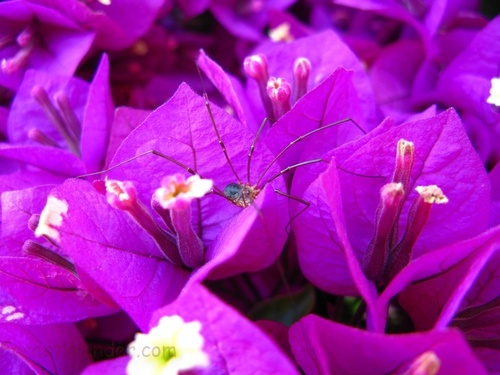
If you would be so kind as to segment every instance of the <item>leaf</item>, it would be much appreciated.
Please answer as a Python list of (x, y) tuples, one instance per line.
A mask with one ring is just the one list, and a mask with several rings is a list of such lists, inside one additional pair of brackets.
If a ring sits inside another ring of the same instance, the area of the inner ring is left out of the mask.
[(272, 320), (283, 324), (289, 326), (313, 310), (315, 303), (315, 292), (314, 287), (310, 284), (309, 284), (295, 292), (280, 296), (274, 297), (258, 303), (247, 313), (248, 318), (255, 321), (260, 320)]

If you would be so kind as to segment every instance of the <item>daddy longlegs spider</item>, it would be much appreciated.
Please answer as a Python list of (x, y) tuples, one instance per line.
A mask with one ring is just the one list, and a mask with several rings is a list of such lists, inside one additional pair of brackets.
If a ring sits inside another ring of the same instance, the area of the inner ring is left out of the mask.
[[(108, 173), (108, 178), (134, 181), (141, 201), (147, 202), (163, 177), (183, 169), (184, 173), (214, 179), (213, 193), (195, 201), (192, 206), (195, 230), (206, 247), (206, 259), (214, 259), (217, 255), (211, 252), (218, 247), (210, 245), (220, 238), (219, 234), (231, 219), (230, 236), (243, 222), (231, 220), (240, 213), (254, 215), (255, 220), (246, 236), (251, 236), (251, 240), (234, 245), (246, 247), (245, 256), (251, 257), (256, 245), (264, 249), (267, 254), (259, 253), (259, 257), (266, 256), (265, 262), (261, 261), (256, 268), (235, 268), (233, 275), (257, 271), (274, 263), (281, 253), (288, 237), (288, 229), (293, 219), (288, 214), (288, 199), (292, 199), (304, 205), (304, 211), (310, 204), (299, 197), (287, 193), (285, 182), (281, 176), (299, 167), (322, 162), (322, 159), (306, 160), (281, 169), (276, 166), (280, 157), (297, 143), (325, 130), (351, 121), (364, 133), (360, 126), (350, 119), (344, 119), (310, 131), (293, 140), (277, 154), (273, 154), (258, 140), (267, 122), (262, 122), (255, 135), (248, 130), (235, 128), (242, 125), (226, 112), (210, 103), (206, 91), (201, 98), (186, 85), (182, 85), (171, 100), (155, 111), (124, 140), (114, 156), (112, 166), (99, 173)], [(276, 194), (276, 199), (266, 206), (263, 198), (259, 203), (259, 198), (265, 191)], [(288, 289), (285, 272), (281, 263), (277, 266), (283, 285)], [(210, 277), (217, 280), (219, 274), (210, 273)], [(171, 129), (163, 130), (171, 123)], [(286, 207), (278, 203), (286, 201)]]
[[(315, 134), (350, 121), (364, 134), (364, 130), (352, 119), (346, 118), (310, 131), (296, 138), (274, 156), (269, 151), (263, 151), (264, 145), (257, 146), (260, 136), (266, 124), (265, 119), (254, 136), (245, 129), (233, 130), (232, 135), (230, 130), (222, 128), (216, 121), (224, 116), (231, 118), (224, 123), (233, 126), (242, 126), (220, 108), (211, 106), (206, 91), (201, 98), (184, 85), (180, 94), (190, 98), (188, 106), (200, 110), (197, 106), (203, 106), (208, 116), (204, 121), (210, 121), (210, 125), (200, 125), (198, 121), (199, 113), (193, 115), (190, 110), (186, 111), (184, 104), (183, 120), (174, 117), (179, 116), (178, 112), (167, 115), (168, 119), (157, 116), (159, 109), (152, 114), (141, 126), (145, 126), (146, 121), (153, 124), (146, 130), (142, 128), (142, 136), (139, 128), (135, 131), (123, 142), (114, 159), (120, 161), (103, 171), (83, 176), (88, 176), (115, 171), (122, 166), (144, 158), (148, 155), (154, 155), (166, 160), (192, 175), (199, 175), (203, 178), (210, 178), (217, 180), (213, 175), (223, 168), (222, 163), (230, 170), (230, 174), (221, 179), (227, 181), (222, 189), (215, 182), (212, 193), (228, 201), (233, 205), (244, 209), (254, 204), (260, 192), (269, 184), (288, 172), (305, 165), (323, 162), (320, 158), (305, 161), (291, 165), (278, 171), (276, 165), (280, 157), (297, 143)], [(216, 141), (222, 153), (224, 160), (212, 160), (216, 164), (206, 173), (200, 169), (207, 169), (207, 165), (197, 166), (197, 155), (201, 153), (207, 153), (206, 148)], [(165, 127), (165, 120), (178, 121), (188, 123), (180, 133), (174, 125), (169, 134), (159, 133), (163, 139), (155, 139), (154, 129), (156, 125)], [(246, 157), (230, 154), (233, 150), (226, 146), (229, 139), (232, 148), (241, 148), (241, 143), (232, 139), (235, 137), (252, 139)], [(211, 127), (215, 135), (215, 141), (200, 142), (192, 137), (199, 130), (195, 127)], [(305, 205), (305, 210), (309, 206), (308, 202), (287, 193), (282, 182), (278, 188), (273, 188), (274, 192), (280, 196), (292, 199)], [(119, 150), (133, 149), (126, 143), (139, 145), (138, 153), (131, 157), (124, 155)], [(257, 148), (262, 152), (268, 152), (267, 160), (256, 163), (254, 156)], [(193, 162), (190, 167), (182, 158), (182, 148), (191, 153)], [(258, 175), (255, 183), (251, 183), (252, 164), (258, 164), (255, 169), (261, 171)], [(163, 164), (159, 178), (171, 173), (165, 173)], [(163, 143), (173, 143), (170, 148)], [(151, 175), (146, 175), (145, 179), (151, 180)], [(246, 172), (246, 179), (239, 176)], [(241, 163), (245, 157), (245, 168)], [(139, 153), (140, 148), (148, 150)], [(196, 95), (197, 100), (188, 95)], [(153, 162), (145, 164), (147, 168)], [(130, 179), (126, 176), (118, 179)], [(187, 137), (191, 137), (189, 141), (185, 141)], [(287, 232), (289, 226), (291, 219), (287, 225)], [(176, 96), (171, 99), (175, 102)], [(241, 135), (246, 132), (250, 134)], [(229, 138), (230, 133), (233, 138)], [(225, 134), (221, 133), (223, 129)]]

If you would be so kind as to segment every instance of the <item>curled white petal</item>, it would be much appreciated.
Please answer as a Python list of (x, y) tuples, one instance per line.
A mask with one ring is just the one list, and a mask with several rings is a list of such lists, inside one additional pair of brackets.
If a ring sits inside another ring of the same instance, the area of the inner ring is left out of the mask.
[(62, 225), (63, 217), (67, 215), (68, 205), (66, 201), (60, 200), (53, 196), (49, 196), (46, 204), (40, 216), (39, 223), (35, 231), (35, 235), (38, 237), (43, 236), (47, 236), (58, 242), (60, 241), (60, 236), (58, 228)]

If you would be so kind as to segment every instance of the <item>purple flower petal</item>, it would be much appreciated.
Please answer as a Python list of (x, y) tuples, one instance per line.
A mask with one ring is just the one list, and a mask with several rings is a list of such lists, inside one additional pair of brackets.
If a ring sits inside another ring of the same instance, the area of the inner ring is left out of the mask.
[(68, 97), (70, 105), (78, 119), (82, 121), (85, 107), (89, 90), (89, 84), (77, 78), (69, 76), (56, 75), (41, 71), (34, 71), (30, 70), (24, 75), (24, 79), (12, 104), (8, 121), (8, 134), (10, 142), (15, 143), (24, 143), (37, 144), (29, 140), (28, 134), (31, 129), (36, 128), (42, 131), (51, 138), (59, 143), (61, 147), (68, 147), (54, 125), (44, 112), (42, 107), (35, 99), (32, 95), (32, 90), (35, 86), (39, 86), (43, 87), (51, 101), (54, 101), (55, 94), (61, 91), (65, 93)]
[[(84, 272), (99, 285), (128, 313), (141, 328), (145, 328), (153, 310), (173, 300), (177, 295), (187, 279), (189, 273), (181, 268), (176, 268), (166, 260), (152, 239), (123, 212), (112, 208), (106, 201), (105, 197), (99, 194), (86, 182), (78, 180), (67, 180), (64, 184), (54, 189), (51, 194), (66, 201), (69, 207), (67, 215), (60, 229), (61, 237), (61, 247), (74, 260), (78, 273)], [(89, 290), (93, 290), (91, 285), (87, 285)]]
[[(407, 288), (402, 297), (403, 304), (407, 312), (411, 315), (418, 330), (425, 330), (434, 327), (441, 328), (449, 323), (465, 294), (471, 288), (480, 289), (487, 286), (488, 281), (475, 287), (473, 283), (496, 247), (500, 238), (500, 228), (496, 227), (472, 239), (456, 243), (420, 257), (411, 262), (400, 274), (396, 276), (383, 293), (379, 301), (380, 306), (386, 306), (391, 298)], [(489, 300), (493, 297), (490, 293)], [(414, 287), (410, 283), (415, 283)]]
[(116, 151), (124, 139), (150, 114), (150, 111), (137, 109), (126, 107), (121, 107), (116, 109), (114, 121), (111, 129), (109, 145), (108, 147), (105, 166), (108, 166)]
[(103, 361), (92, 364), (86, 368), (80, 375), (121, 375), (126, 373), (126, 367), (129, 360), (128, 356), (124, 357), (126, 356), (104, 361)]
[[(337, 170), (334, 160), (328, 168), (308, 189), (303, 199), (312, 203), (303, 214), (299, 215), (293, 222), (294, 230), (296, 231), (299, 259), (301, 267), (306, 277), (315, 285), (334, 294), (347, 295), (362, 295), (368, 306), (368, 323), (371, 329), (378, 331), (383, 330), (383, 322), (374, 314), (370, 313), (374, 311), (377, 294), (374, 284), (367, 280), (361, 269), (360, 264), (356, 258), (347, 235)], [(332, 243), (337, 247), (338, 254), (333, 255), (333, 246), (324, 246)], [(327, 229), (323, 226), (328, 223)]]
[(304, 149), (306, 144), (315, 140), (322, 140), (316, 142), (315, 153), (308, 153), (306, 158), (311, 159), (322, 156), (325, 152), (346, 142), (362, 136), (364, 131), (370, 131), (367, 127), (366, 118), (359, 113), (362, 113), (358, 97), (352, 82), (353, 72), (338, 68), (317, 86), (307, 93), (294, 105), (292, 109), (277, 121), (265, 137), (265, 144), (277, 155), (291, 142), (303, 135), (318, 128), (350, 117), (357, 122), (363, 130), (359, 129), (350, 121), (336, 125), (328, 130), (322, 131), (302, 142), (298, 142), (278, 160), (282, 168), (299, 162)]
[(162, 316), (180, 315), (186, 322), (195, 321), (201, 322), (201, 334), (205, 340), (204, 349), (210, 357), (210, 367), (204, 371), (200, 370), (196, 371), (197, 374), (270, 373), (277, 373), (296, 374), (297, 370), (289, 359), (273, 341), (257, 327), (230, 307), (217, 299), (201, 285), (194, 285), (188, 289), (173, 303), (157, 311), (151, 322), (151, 327), (155, 326)]
[[(33, 214), (39, 214), (45, 205), (47, 196), (53, 185), (46, 185), (20, 190), (6, 191), (2, 192), (0, 201), (1, 205), (1, 236), (0, 255), (19, 256), (23, 254), (22, 249), (24, 242), (29, 239), (36, 239), (33, 233), (28, 227), (28, 221)], [(14, 176), (8, 176), (14, 178)]]
[(496, 41), (500, 36), (500, 19), (497, 18), (488, 24), (484, 29), (480, 31), (467, 48), (460, 53), (446, 69), (442, 70), (437, 87), (437, 94), (444, 105), (456, 107), (461, 114), (472, 142), (479, 151), (483, 159), (496, 163), (500, 156), (497, 147), (499, 141), (497, 127), (499, 116), (486, 101), (491, 87), (491, 79), (498, 76), (498, 65), (496, 57), (500, 52)]
[(72, 325), (67, 324), (34, 326), (24, 326), (5, 323), (0, 325), (0, 361), (2, 365), (2, 369), (5, 373), (28, 374), (34, 373), (43, 375), (60, 374), (77, 375), (91, 360), (85, 343), (77, 329)]
[(88, 172), (95, 172), (102, 169), (109, 140), (109, 134), (114, 115), (114, 107), (111, 95), (109, 83), (109, 61), (107, 55), (103, 55), (99, 66), (96, 71), (95, 76), (90, 86), (88, 98), (85, 109), (82, 126), (81, 145), (82, 159), (86, 166)]
[(248, 103), (244, 100), (240, 100), (243, 95), (243, 89), (241, 86), (240, 82), (230, 75), (223, 71), (223, 69), (207, 56), (203, 50), (200, 50), (200, 53), (197, 59), (197, 63), (200, 68), (207, 76), (224, 98), (233, 110), (235, 112), (236, 118), (246, 126), (248, 126), (246, 116), (246, 114), (250, 114), (250, 110), (247, 108), (241, 108)]
[[(385, 48), (381, 51), (371, 68), (370, 73), (377, 101), (386, 115), (391, 116), (399, 122), (403, 122), (413, 110), (413, 103), (411, 99), (412, 90), (416, 76), (423, 63), (424, 57), (424, 50), (422, 44), (418, 41), (405, 39), (396, 42)], [(424, 91), (423, 93), (429, 96), (429, 91)], [(435, 74), (428, 78), (435, 78)]]
[[(26, 63), (19, 67), (15, 72), (7, 73), (0, 72), (0, 82), (3, 86), (16, 90), (23, 77), (23, 71), (30, 69), (34, 69), (71, 76), (74, 72), (84, 56), (88, 51), (96, 34), (81, 29), (69, 19), (53, 9), (23, 1), (0, 2), (0, 19), (8, 25), (10, 24), (14, 26), (10, 31), (17, 34), (25, 27), (32, 23), (35, 18), (38, 22), (36, 26), (36, 33), (40, 38), (35, 44)], [(0, 51), (0, 59), (13, 57), (19, 50), (19, 46), (9, 46)]]
[(292, 350), (299, 364), (307, 374), (321, 374), (332, 373), (353, 374), (371, 373), (375, 374), (404, 373), (415, 359), (425, 352), (433, 352), (440, 361), (439, 373), (451, 375), (461, 373), (488, 374), (485, 369), (474, 355), (462, 336), (457, 330), (435, 331), (413, 334), (384, 335), (367, 332), (310, 315), (304, 318), (290, 328), (289, 334)]
[(75, 0), (30, 0), (30, 2), (42, 4), (48, 7), (53, 8), (64, 14), (85, 29), (95, 31), (96, 33), (95, 47), (101, 49), (109, 49), (113, 50), (126, 48), (131, 44), (139, 37), (146, 33), (151, 26), (164, 2), (164, 0), (147, 0), (142, 2), (139, 8), (135, 2), (129, 0), (111, 1), (109, 5), (104, 5), (97, 2), (82, 2)]
[(293, 0), (275, 0), (273, 1), (267, 0), (256, 2), (247, 2), (239, 3), (233, 0), (213, 0), (208, 8), (214, 16), (223, 25), (233, 34), (241, 38), (249, 40), (260, 40), (263, 36), (261, 31), (268, 21), (267, 13), (273, 9), (283, 9), (293, 3)]
[[(207, 254), (219, 254), (221, 245), (228, 240), (235, 245), (240, 242), (242, 255), (252, 248), (252, 261), (244, 260), (244, 256), (237, 256), (237, 263), (251, 265), (252, 270), (263, 268), (269, 265), (270, 257), (276, 257), (279, 253), (268, 252), (268, 248), (280, 249), (286, 240), (287, 203), (283, 196), (273, 197), (269, 194), (260, 193), (268, 202), (255, 201), (258, 210), (262, 203), (265, 213), (244, 213), (226, 198), (219, 196), (227, 185), (238, 182), (245, 183), (249, 180), (251, 185), (255, 185), (273, 158), (271, 154), (262, 143), (258, 143), (251, 162), (250, 176), (247, 176), (249, 150), (255, 136), (240, 123), (214, 105), (211, 106), (215, 123), (226, 148), (229, 157), (240, 180), (240, 182), (228, 164), (218, 140), (203, 99), (198, 96), (186, 85), (182, 85), (172, 99), (152, 113), (123, 143), (117, 152), (112, 164), (125, 163), (122, 167), (113, 170), (108, 174), (115, 179), (132, 181), (137, 188), (140, 200), (144, 202), (150, 201), (153, 193), (159, 186), (162, 178), (186, 170), (173, 162), (151, 154), (141, 156), (130, 162), (134, 156), (153, 150), (157, 151), (195, 171), (203, 178), (213, 179), (215, 188), (220, 194), (210, 194), (195, 202), (193, 206), (194, 227), (198, 230), (207, 248)], [(230, 229), (224, 229), (237, 215), (243, 215), (241, 219), (236, 219), (251, 231), (247, 234), (239, 230), (243, 238), (237, 236), (233, 239), (229, 240)], [(271, 175), (278, 172), (276, 164), (261, 179), (258, 189), (262, 189)], [(276, 178), (270, 185), (275, 189), (286, 192), (281, 178)], [(213, 243), (223, 229), (226, 239)], [(225, 258), (235, 250), (224, 247)], [(252, 243), (268, 244), (254, 249)], [(243, 211), (253, 211), (254, 207), (249, 206)], [(270, 230), (275, 230), (276, 234), (270, 235)]]
[(49, 185), (64, 182), (65, 177), (50, 173), (39, 171), (21, 171), (10, 174), (6, 174), (0, 175), (0, 192), (15, 190), (19, 190), (28, 188), (32, 187), (36, 185)]
[(188, 18), (189, 17), (193, 17), (198, 15), (204, 12), (208, 7), (211, 1), (209, 0), (178, 0), (178, 3)]
[(85, 167), (80, 159), (67, 150), (42, 146), (21, 146), (6, 144), (0, 144), (0, 156), (13, 160), (19, 161), (23, 163), (35, 166), (44, 171), (65, 176), (78, 176), (86, 173)]
[(490, 226), (495, 226), (500, 224), (500, 163), (498, 163), (489, 174), (491, 182), (492, 201), (490, 213)]
[(0, 303), (3, 309), (12, 309), (11, 313), (0, 315), (0, 321), (31, 325), (70, 322), (80, 320), (89, 317), (109, 314), (116, 311), (115, 307), (105, 306), (90, 293), (76, 276), (64, 269), (51, 264), (43, 260), (29, 257), (13, 257), (1, 256), (0, 261), (0, 281), (2, 285), (3, 293), (8, 294), (13, 297), (4, 302), (0, 297)]
[[(270, 75), (283, 78), (289, 82), (293, 82), (293, 64), (298, 57), (306, 57), (310, 62), (312, 67), (309, 82), (309, 89), (311, 89), (327, 78), (336, 68), (341, 67), (354, 71), (353, 76), (353, 83), (360, 102), (362, 112), (370, 128), (377, 122), (372, 87), (364, 67), (357, 57), (341, 39), (333, 31), (325, 31), (305, 38), (299, 39), (291, 43), (273, 43), (269, 42), (258, 47), (255, 53), (262, 53), (267, 57)], [(247, 98), (259, 98), (258, 88), (254, 81), (249, 81), (247, 87)], [(265, 116), (261, 105), (253, 110), (260, 114), (257, 118), (264, 118)]]

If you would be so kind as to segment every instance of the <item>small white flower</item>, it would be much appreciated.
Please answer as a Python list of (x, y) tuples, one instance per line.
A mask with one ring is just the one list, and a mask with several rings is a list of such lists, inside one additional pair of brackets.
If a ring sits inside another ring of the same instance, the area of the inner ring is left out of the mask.
[(188, 370), (199, 367), (207, 367), (209, 364), (209, 357), (202, 349), (204, 344), (204, 340), (200, 333), (201, 327), (201, 322), (195, 321), (186, 323), (180, 316), (175, 315), (169, 317), (165, 316), (160, 319), (158, 326), (152, 328), (148, 334), (136, 333), (135, 340), (128, 346), (128, 352), (131, 358), (127, 366), (127, 375), (140, 375), (144, 374), (153, 375), (173, 375), (177, 374), (181, 371)]
[(487, 103), (492, 104), (496, 106), (500, 106), (500, 78), (492, 78), (491, 81), (490, 95), (487, 99)]

